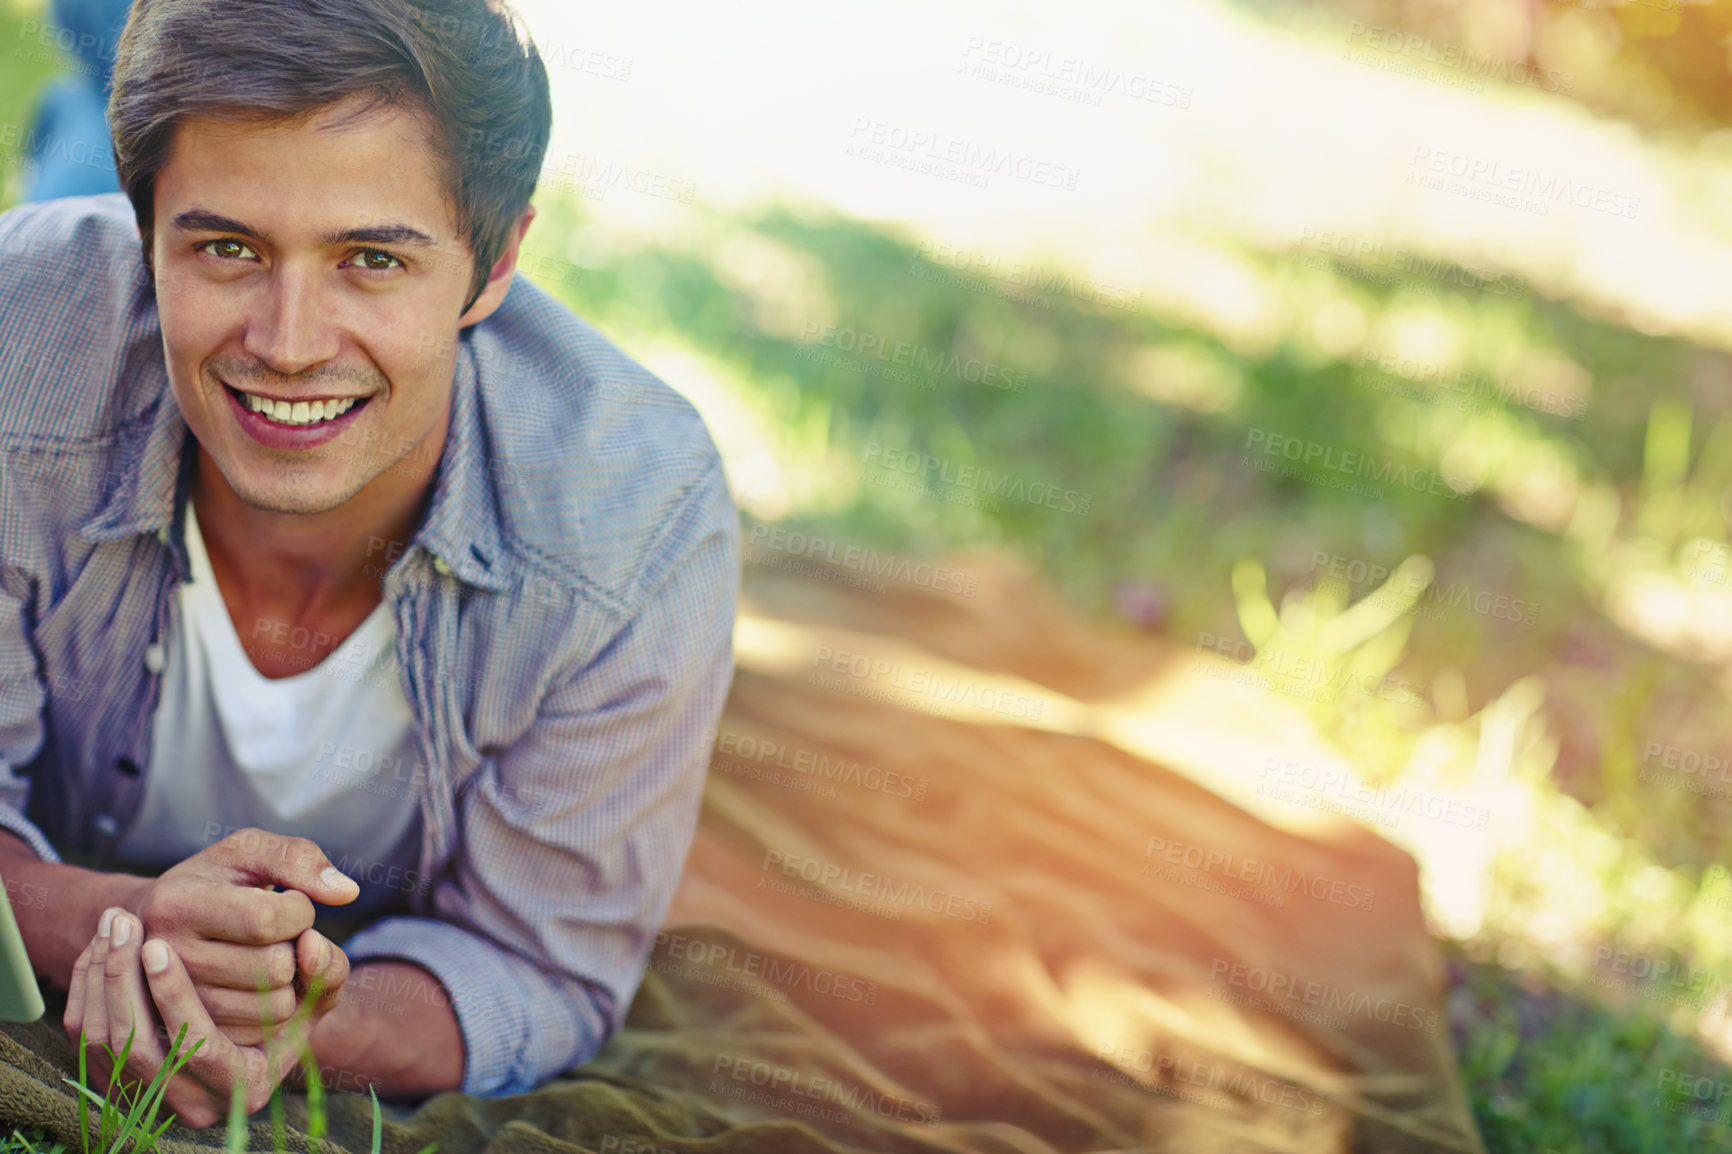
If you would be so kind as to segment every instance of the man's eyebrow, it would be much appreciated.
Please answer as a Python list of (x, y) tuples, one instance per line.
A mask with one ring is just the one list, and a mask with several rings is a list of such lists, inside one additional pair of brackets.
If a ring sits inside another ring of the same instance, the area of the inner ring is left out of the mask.
[(263, 239), (263, 234), (243, 223), (210, 211), (201, 209), (193, 209), (177, 214), (172, 220), (172, 226), (183, 231), (203, 231), (226, 232)]
[[(436, 240), (421, 230), (399, 222), (379, 225), (336, 230), (325, 234), (318, 239), (322, 246), (331, 247), (347, 244), (377, 244), (422, 247), (435, 247)], [(193, 209), (176, 215), (171, 224), (180, 230), (223, 232), (264, 240), (268, 238), (266, 234), (244, 223), (207, 210)]]
[(436, 243), (434, 239), (424, 232), (409, 225), (395, 223), (361, 228), (352, 228), (324, 234), (319, 240), (322, 245), (330, 247), (346, 244), (383, 244), (422, 247), (433, 247)]

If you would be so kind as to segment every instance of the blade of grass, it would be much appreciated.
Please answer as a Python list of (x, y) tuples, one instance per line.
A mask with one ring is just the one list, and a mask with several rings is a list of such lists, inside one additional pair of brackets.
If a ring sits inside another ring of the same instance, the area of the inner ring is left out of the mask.
[(140, 1139), (139, 1154), (154, 1146), (157, 1137), (174, 1121), (176, 1116), (172, 1113), (155, 1132), (151, 1132), (170, 1081), (186, 1064), (207, 1039), (201, 1038), (188, 1049), (182, 1051), (188, 1024), (182, 1023), (165, 1061), (144, 1093), (140, 1106), (143, 1111), (139, 1124), (147, 1139)]
[(286, 1151), (285, 1112), (282, 1092), (280, 1083), (273, 1091), (270, 1101), (270, 1113), (272, 1129), (273, 1151)]
[[(82, 1090), (87, 1082), (87, 1068), (86, 1057), (87, 1035), (81, 1028), (78, 1051), (78, 1082), (74, 1084)], [(89, 1154), (88, 1139), (88, 1116), (81, 1100), (79, 1107), (80, 1130), (84, 1154)]]
[(308, 1126), (307, 1131), (309, 1139), (316, 1141), (323, 1138), (327, 1130), (327, 1117), (321, 1078), (317, 1064), (309, 1047), (303, 1050), (301, 1061), (305, 1075), (305, 1090), (308, 1101)]
[[(144, 1109), (144, 1100), (150, 1096), (150, 1092), (136, 1096), (129, 1094), (121, 1075), (136, 1037), (136, 1025), (129, 1032), (126, 1042), (115, 1061), (114, 1074), (110, 1081), (110, 1088), (127, 1106), (127, 1112), (123, 1117), (119, 1116), (117, 1107), (117, 1131), (111, 1144), (105, 1144), (110, 1151), (119, 1150), (138, 1127), (143, 1119)], [(169, 1067), (166, 1062), (158, 1071), (149, 1089), (153, 1092)]]
[(225, 1141), (225, 1154), (244, 1154), (247, 1136), (246, 1115), (244, 1107), (245, 1079), (237, 1077), (232, 1086)]
[(127, 1041), (118, 1054), (110, 1045), (103, 1046), (111, 1058), (112, 1066), (108, 1079), (99, 1145), (106, 1151), (113, 1151), (119, 1142), (110, 1137), (109, 1127), (112, 1123), (118, 1129), (122, 1120), (119, 1105), (112, 1102), (111, 1097), (124, 1097), (124, 1090), (120, 1082), (120, 1073), (130, 1053), (132, 1037), (130, 1031)]

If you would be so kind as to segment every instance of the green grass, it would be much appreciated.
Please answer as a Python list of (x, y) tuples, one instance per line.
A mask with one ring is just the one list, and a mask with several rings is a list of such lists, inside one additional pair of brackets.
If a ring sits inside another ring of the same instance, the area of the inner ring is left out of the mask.
[(1509, 971), (1493, 962), (1474, 962), (1458, 952), (1452, 959), (1451, 1017), (1465, 1081), (1472, 1088), (1475, 1117), (1491, 1154), (1602, 1151), (1653, 1154), (1732, 1148), (1732, 1108), (1699, 1102), (1683, 1084), (1732, 1088), (1732, 1069), (1700, 1043), (1671, 1029), (1662, 1016), (1636, 1008), (1620, 1009), (1587, 1000), (1535, 974)]

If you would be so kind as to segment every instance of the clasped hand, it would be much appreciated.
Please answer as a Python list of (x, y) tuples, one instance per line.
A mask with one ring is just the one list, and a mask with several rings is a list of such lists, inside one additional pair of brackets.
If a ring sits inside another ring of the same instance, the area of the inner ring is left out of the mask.
[[(335, 869), (314, 842), (248, 829), (234, 834), (164, 872), (128, 907), (105, 910), (95, 936), (73, 965), (63, 1025), (75, 1045), (83, 1032), (98, 1092), (107, 1092), (110, 1068), (101, 1047), (120, 1052), (132, 1038), (121, 1080), (147, 1085), (167, 1062), (169, 1046), (184, 1025), (181, 1053), (192, 1052), (185, 1065), (169, 1079), (162, 1101), (186, 1125), (201, 1129), (225, 1118), (236, 1079), (244, 1080), (244, 1104), (249, 1114), (263, 1107), (298, 1058), (318, 1022), (339, 1004), (350, 964), (341, 949), (312, 929), (314, 902), (344, 905), (359, 895), (359, 887)], [(300, 1015), (299, 988), (313, 995)]]

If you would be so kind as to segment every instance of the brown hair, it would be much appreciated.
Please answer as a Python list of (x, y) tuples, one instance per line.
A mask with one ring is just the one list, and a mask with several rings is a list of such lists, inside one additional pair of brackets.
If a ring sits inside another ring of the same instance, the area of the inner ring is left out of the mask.
[(148, 266), (151, 259), (155, 175), (168, 160), (176, 127), (188, 115), (293, 123), (351, 95), (369, 97), (357, 115), (381, 106), (408, 106), (426, 117), (458, 223), (475, 257), (470, 303), (478, 296), (535, 187), (552, 126), (547, 74), (529, 34), (502, 0), (135, 0), (119, 45), (108, 112), (119, 180), (133, 206)]

